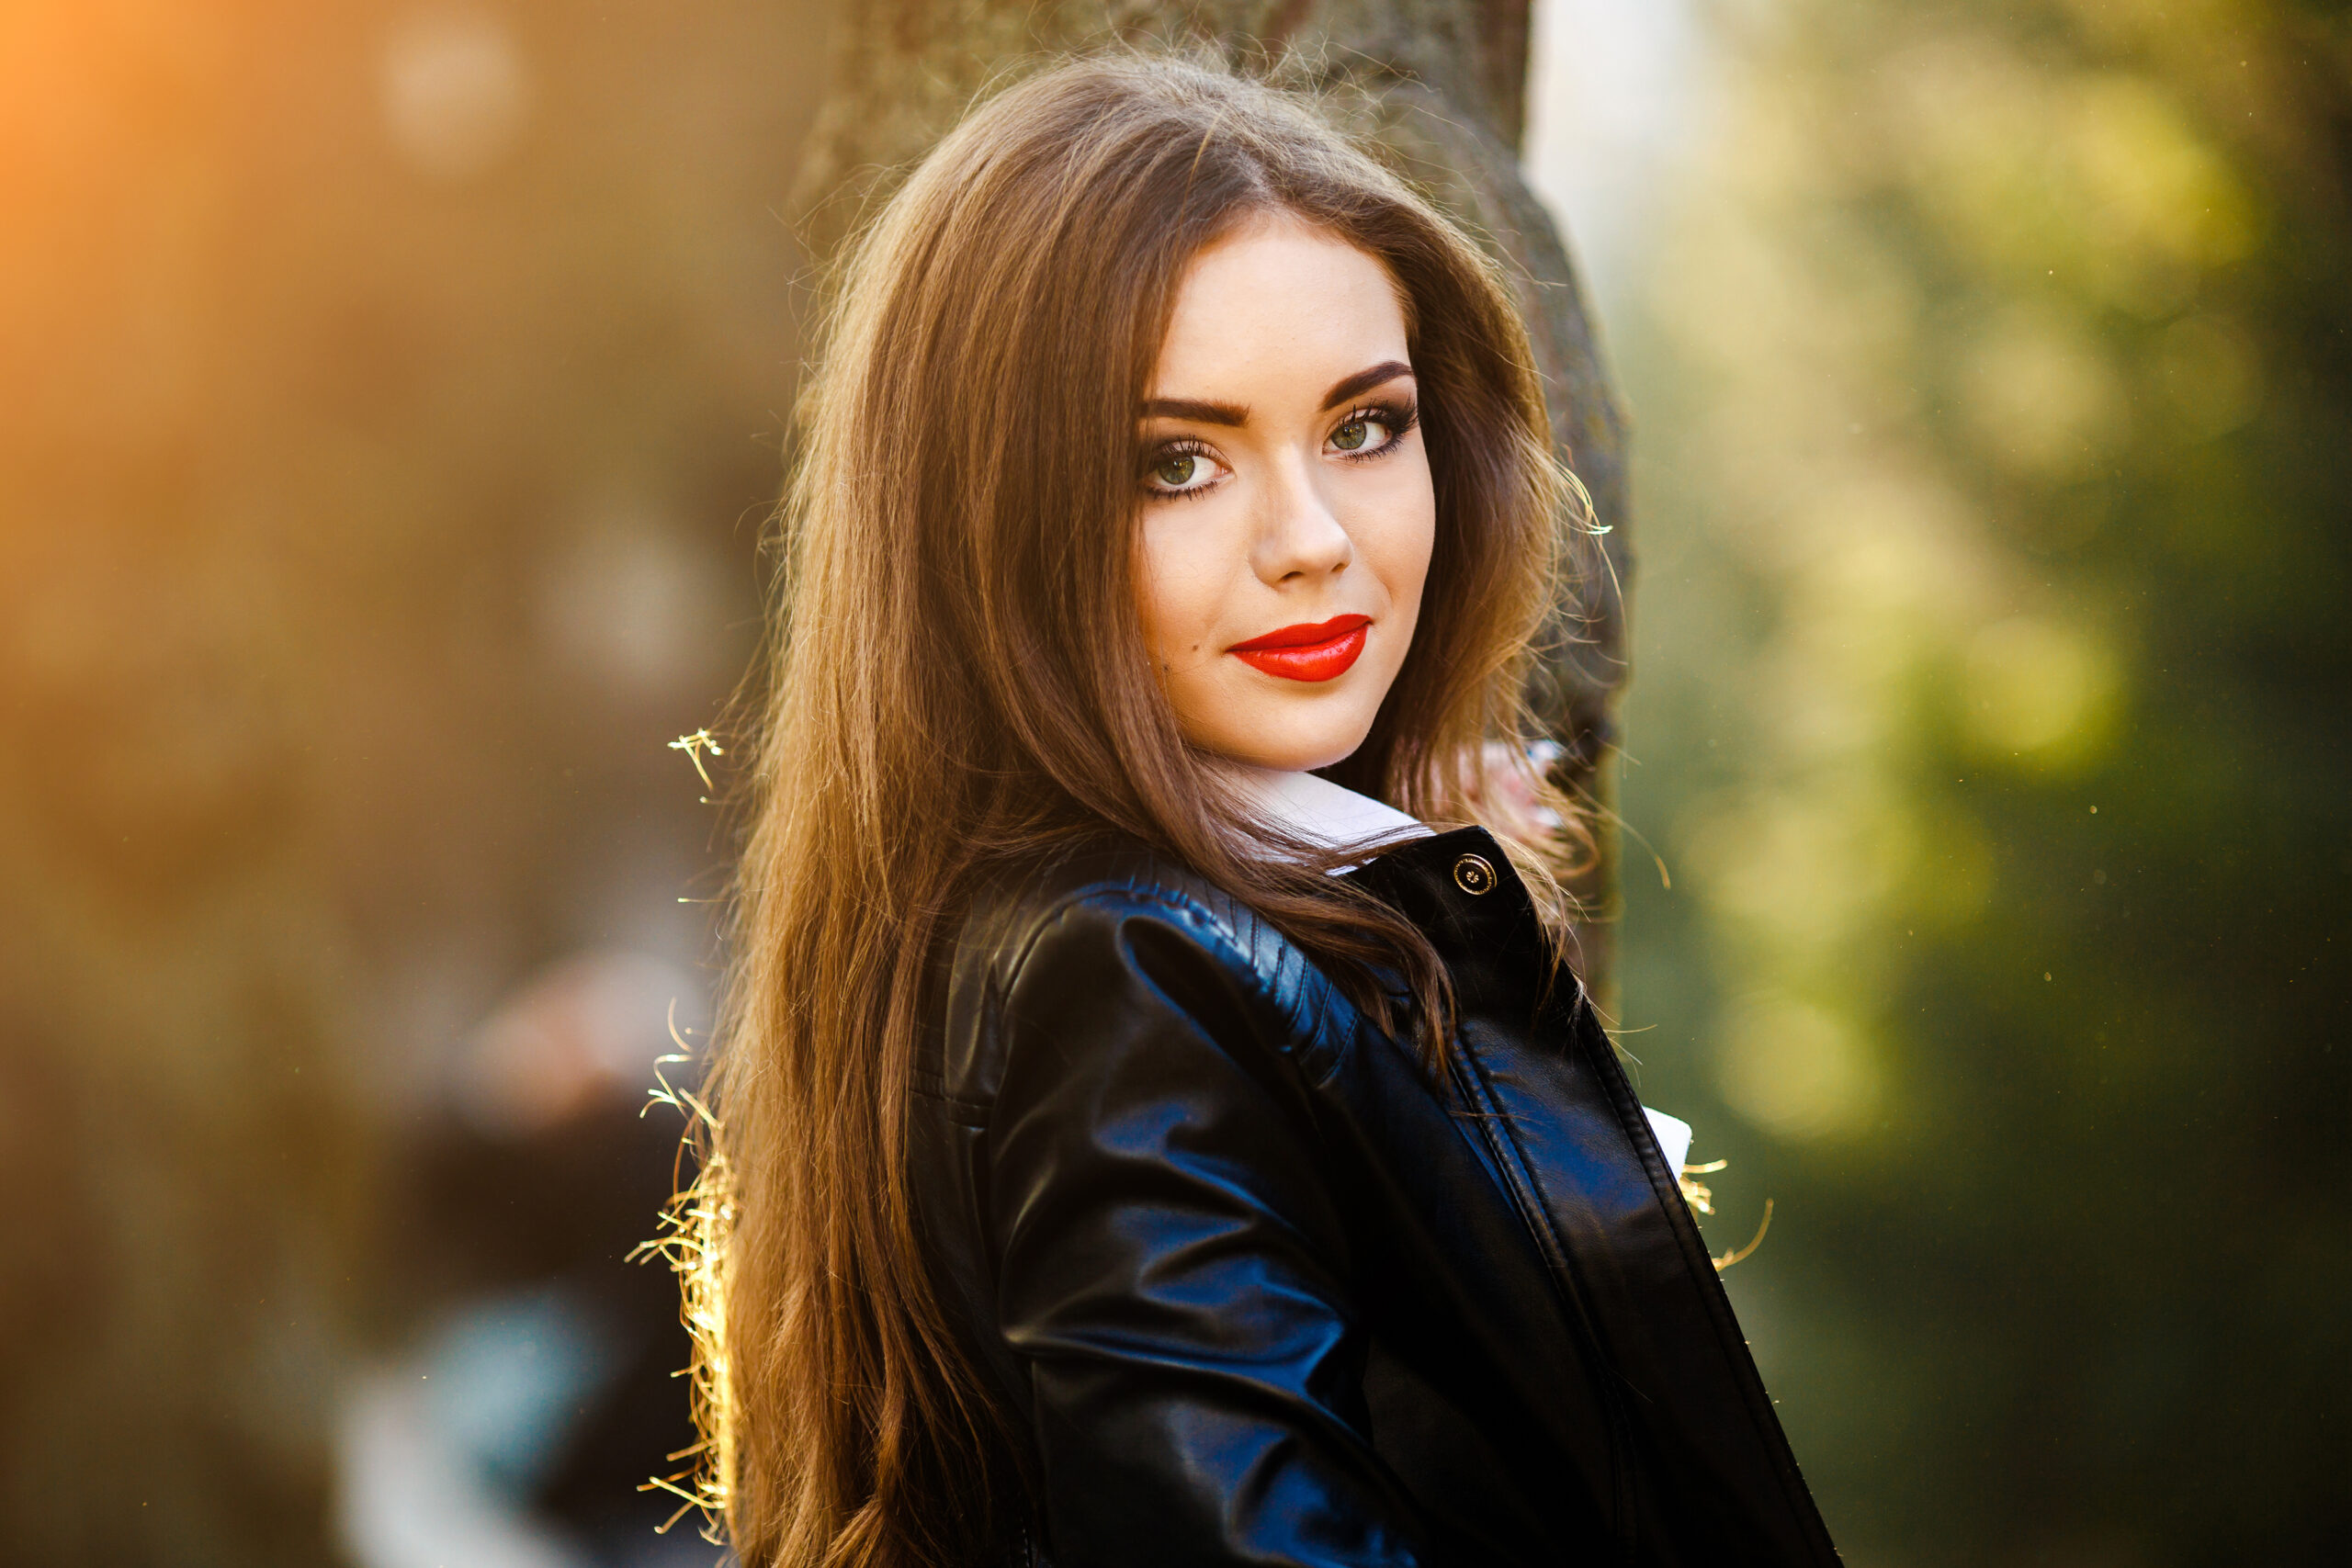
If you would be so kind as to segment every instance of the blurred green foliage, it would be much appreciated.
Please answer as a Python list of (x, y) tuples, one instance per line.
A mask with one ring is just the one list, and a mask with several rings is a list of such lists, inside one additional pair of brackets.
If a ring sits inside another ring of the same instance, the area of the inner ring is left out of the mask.
[(1727, 1156), (1715, 1241), (1745, 1242), (1768, 1195), (1778, 1201), (1770, 1238), (1726, 1279), (1849, 1562), (2169, 1564), (2352, 1561), (2352, 1203), (2346, 1179), (2352, 712), (2352, 32), (2338, 8), (2230, 0), (1790, 0), (1715, 7), (1712, 107), (1617, 349), (1634, 404), (1642, 550), (1625, 812), (1673, 875), (1670, 891), (1628, 842), (1624, 1021), (1651, 1100), (1699, 1122), (1697, 1158)]

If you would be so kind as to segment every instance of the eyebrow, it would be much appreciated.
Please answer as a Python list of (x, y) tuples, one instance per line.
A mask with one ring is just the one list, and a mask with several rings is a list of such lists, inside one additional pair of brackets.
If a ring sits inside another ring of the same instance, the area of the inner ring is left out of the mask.
[(1250, 412), (1246, 406), (1189, 400), (1154, 399), (1144, 403), (1142, 412), (1145, 417), (1167, 418), (1216, 425), (1238, 427), (1247, 424)]
[(1411, 366), (1402, 361), (1386, 361), (1344, 378), (1333, 386), (1325, 395), (1322, 409), (1327, 411), (1391, 380), (1414, 374)]
[[(1166, 418), (1220, 426), (1239, 427), (1246, 425), (1250, 412), (1247, 406), (1204, 400), (1155, 398), (1143, 403), (1142, 415), (1148, 418)], [(1414, 374), (1410, 366), (1403, 361), (1386, 361), (1349, 376), (1334, 385), (1325, 395), (1321, 407), (1326, 412), (1389, 381)]]

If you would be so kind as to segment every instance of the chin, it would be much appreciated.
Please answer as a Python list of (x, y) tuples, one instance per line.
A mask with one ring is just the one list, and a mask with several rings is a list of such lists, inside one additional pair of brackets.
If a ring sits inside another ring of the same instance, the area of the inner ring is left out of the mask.
[[(1220, 733), (1201, 735), (1193, 740), (1200, 749), (1250, 766), (1272, 772), (1306, 772), (1335, 765), (1359, 750), (1369, 732), (1369, 724), (1333, 728), (1299, 727), (1294, 715), (1268, 714), (1262, 728), (1220, 727)], [(1270, 733), (1283, 736), (1283, 743), (1272, 746), (1265, 743)]]

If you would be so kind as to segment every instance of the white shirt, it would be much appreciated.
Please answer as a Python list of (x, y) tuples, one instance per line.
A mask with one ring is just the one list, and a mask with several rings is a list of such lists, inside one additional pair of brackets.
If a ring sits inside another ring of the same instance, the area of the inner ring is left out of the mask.
[(1227, 774), (1240, 795), (1264, 820), (1310, 842), (1333, 849), (1368, 841), (1388, 841), (1432, 835), (1430, 828), (1392, 807), (1306, 772), (1285, 773), (1228, 764)]

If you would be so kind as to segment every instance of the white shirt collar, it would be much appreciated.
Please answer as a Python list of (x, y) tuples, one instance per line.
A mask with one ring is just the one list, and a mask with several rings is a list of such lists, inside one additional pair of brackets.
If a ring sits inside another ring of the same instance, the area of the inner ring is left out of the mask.
[(1234, 766), (1227, 770), (1239, 797), (1269, 823), (1308, 841), (1328, 848), (1342, 848), (1368, 842), (1427, 836), (1433, 831), (1421, 822), (1385, 804), (1306, 772), (1287, 773)]

